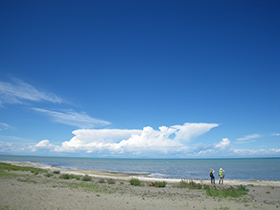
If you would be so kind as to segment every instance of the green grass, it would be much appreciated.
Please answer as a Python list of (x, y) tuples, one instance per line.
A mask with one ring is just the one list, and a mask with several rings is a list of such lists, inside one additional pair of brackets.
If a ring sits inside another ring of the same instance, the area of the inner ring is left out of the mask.
[(6, 163), (0, 163), (0, 170), (17, 171), (30, 171), (30, 172), (35, 174), (42, 173), (47, 173), (48, 171), (49, 170), (37, 168), (31, 167), (17, 166)]
[(18, 181), (29, 183), (32, 183), (37, 184), (38, 182), (34, 180), (30, 180), (29, 178), (24, 179), (20, 179), (19, 177)]
[(160, 182), (152, 182), (148, 185), (151, 186), (161, 188), (165, 187), (166, 186), (166, 182), (164, 181)]
[(103, 178), (102, 178), (98, 180), (98, 183), (105, 183), (105, 179)]
[(116, 181), (114, 179), (110, 178), (108, 178), (107, 181), (108, 184), (115, 184)]
[(175, 185), (175, 187), (180, 188), (187, 188), (187, 184), (188, 185), (186, 181), (182, 180), (181, 180), (179, 184)]
[(206, 194), (210, 196), (222, 198), (225, 197), (239, 197), (244, 195), (248, 193), (248, 191), (250, 190), (246, 189), (246, 186), (240, 185), (236, 187), (238, 188), (234, 188), (232, 187), (228, 189), (210, 189), (212, 188), (206, 189)]
[(100, 192), (108, 194), (111, 194), (116, 193), (117, 189), (118, 188), (100, 188), (98, 184), (95, 184), (91, 182), (82, 182), (78, 183), (72, 183), (68, 185), (73, 188), (78, 188), (80, 187), (85, 189), (85, 191), (90, 192)]
[(155, 182), (155, 187), (157, 187), (162, 188), (166, 186), (166, 182), (164, 181), (160, 182)]
[(219, 209), (223, 210), (227, 210), (231, 208), (227, 207), (220, 207)]
[(70, 175), (68, 174), (63, 174), (58, 177), (61, 179), (70, 179)]
[(86, 175), (82, 177), (82, 181), (91, 181), (93, 179), (88, 175)]
[(58, 170), (52, 172), (55, 174), (60, 174), (60, 171)]
[(18, 177), (23, 175), (12, 174), (14, 173), (9, 173), (1, 169), (0, 170), (0, 177)]
[(174, 186), (178, 188), (182, 188), (197, 189), (202, 189), (203, 185), (199, 184), (201, 183), (196, 183), (192, 181), (191, 182), (187, 182), (183, 180), (181, 180), (179, 184), (178, 184)]
[(61, 179), (73, 179), (80, 180), (80, 176), (75, 175), (71, 174), (62, 174), (58, 177)]
[(53, 173), (49, 173), (45, 174), (46, 177), (50, 177), (54, 175)]
[(140, 180), (136, 178), (131, 178), (133, 179), (130, 179), (129, 183), (134, 186), (143, 186), (144, 185)]

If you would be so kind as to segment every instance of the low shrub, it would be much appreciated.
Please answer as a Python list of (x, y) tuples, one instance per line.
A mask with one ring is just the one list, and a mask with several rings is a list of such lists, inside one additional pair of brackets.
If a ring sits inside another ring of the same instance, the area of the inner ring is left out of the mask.
[(61, 179), (70, 179), (72, 177), (68, 174), (63, 174), (58, 177)]
[(198, 183), (193, 182), (195, 181), (187, 182), (183, 180), (181, 180), (179, 184), (178, 184), (174, 186), (178, 188), (182, 188), (197, 189), (202, 189), (202, 184)]
[(189, 182), (187, 187), (190, 189), (201, 189), (202, 187), (203, 186), (199, 183), (196, 183), (192, 181), (190, 182)]
[(60, 171), (58, 170), (52, 172), (55, 174), (60, 174)]
[(249, 190), (250, 189), (245, 188), (247, 187), (243, 185), (239, 185), (238, 184), (237, 189), (239, 192), (244, 192), (245, 195)]
[(98, 181), (98, 183), (105, 183), (105, 179), (104, 178), (100, 178)]
[(50, 177), (53, 176), (53, 173), (49, 173), (45, 174), (46, 177)]
[(162, 188), (166, 186), (166, 182), (164, 181), (160, 182), (155, 182), (155, 187), (157, 187)]
[(83, 175), (82, 181), (91, 181), (92, 179), (89, 175), (85, 175), (84, 177)]
[(187, 188), (188, 184), (186, 181), (182, 180), (181, 180), (179, 184), (175, 186), (178, 188)]
[(111, 178), (108, 178), (107, 181), (108, 184), (115, 184), (115, 180)]
[(217, 197), (221, 197), (219, 198), (226, 197), (239, 197), (244, 195), (248, 193), (248, 191), (250, 190), (246, 189), (246, 186), (240, 185), (235, 188), (231, 187), (227, 189), (215, 189), (217, 188), (211, 189), (212, 188), (206, 189), (206, 194), (210, 196)]
[(130, 179), (129, 183), (134, 186), (143, 186), (143, 184), (140, 180), (136, 178), (131, 178), (133, 179)]

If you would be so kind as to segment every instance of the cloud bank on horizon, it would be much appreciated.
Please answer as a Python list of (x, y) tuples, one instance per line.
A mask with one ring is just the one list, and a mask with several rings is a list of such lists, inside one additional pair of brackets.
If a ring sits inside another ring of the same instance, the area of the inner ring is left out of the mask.
[[(171, 127), (161, 126), (159, 130), (155, 130), (151, 127), (148, 126), (143, 128), (143, 130), (132, 130), (110, 129), (88, 129), (90, 130), (82, 129), (73, 131), (74, 137), (69, 141), (63, 142), (61, 146), (53, 146), (48, 140), (44, 140), (35, 145), (35, 150), (41, 148), (43, 149), (48, 148), (55, 152), (75, 152), (98, 153), (116, 155), (120, 154), (141, 155), (151, 154), (153, 152), (160, 154), (174, 154), (178, 152), (187, 151), (188, 147), (183, 143), (189, 141), (194, 138), (207, 132), (211, 129), (218, 126), (218, 124), (198, 123), (186, 123), (183, 125), (176, 125)], [(174, 134), (174, 138), (169, 138)]]
[[(228, 138), (224, 138), (219, 142), (213, 144), (192, 143), (196, 138), (219, 126), (217, 123), (184, 123), (183, 125), (161, 126), (157, 131), (148, 125), (142, 129), (93, 129), (91, 128), (102, 127), (112, 124), (109, 122), (93, 118), (84, 113), (78, 113), (71, 109), (57, 110), (53, 110), (31, 107), (34, 112), (42, 114), (49, 117), (53, 122), (80, 128), (72, 132), (75, 136), (68, 141), (61, 142), (61, 145), (57, 144), (52, 144), (50, 140), (42, 140), (37, 143), (19, 143), (22, 138), (7, 136), (0, 139), (6, 138), (8, 141), (0, 141), (0, 152), (4, 153), (19, 154), (69, 154), (75, 155), (84, 154), (106, 157), (176, 157), (180, 158), (187, 157), (214, 157), (249, 156), (280, 156), (280, 149), (262, 149), (258, 150), (242, 149), (235, 149), (231, 147), (231, 142)], [(0, 82), (0, 98), (3, 109), (3, 104), (25, 104), (28, 102), (34, 102), (47, 101), (53, 103), (63, 103), (64, 100), (52, 93), (40, 91), (28, 84), (18, 79), (14, 79), (14, 84), (6, 82)], [(253, 134), (236, 139), (236, 144), (253, 142), (262, 136), (259, 134)], [(11, 129), (11, 126), (4, 122), (0, 122), (0, 131)], [(272, 133), (271, 136), (279, 136), (279, 133)], [(8, 140), (18, 140), (17, 144)]]
[(223, 138), (220, 142), (208, 145), (200, 143), (195, 144), (192, 146), (188, 146), (189, 143), (199, 136), (208, 132), (213, 128), (218, 127), (218, 124), (212, 123), (186, 123), (182, 125), (176, 125), (168, 127), (162, 125), (158, 131), (149, 126), (145, 127), (141, 130), (137, 129), (130, 130), (126, 129), (79, 129), (72, 132), (75, 136), (68, 141), (64, 141), (61, 145), (54, 145), (48, 140), (43, 140), (34, 145), (35, 144), (18, 144), (0, 141), (0, 152), (20, 152), (40, 154), (68, 154), (77, 155), (86, 153), (94, 157), (156, 157), (160, 158), (165, 157), (179, 158), (194, 157), (231, 157), (242, 156), (246, 157), (269, 156), (279, 156), (280, 152), (280, 149), (262, 149), (258, 150), (242, 149), (234, 149), (231, 145), (231, 141), (227, 138)]

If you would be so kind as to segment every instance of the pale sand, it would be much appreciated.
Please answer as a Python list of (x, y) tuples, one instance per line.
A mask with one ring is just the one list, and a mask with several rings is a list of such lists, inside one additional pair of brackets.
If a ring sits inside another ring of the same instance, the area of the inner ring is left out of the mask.
[[(174, 209), (178, 210), (183, 209), (280, 209), (280, 181), (266, 181), (254, 180), (248, 181), (230, 180), (224, 179), (224, 186), (215, 185), (219, 187), (228, 187), (243, 184), (250, 190), (248, 194), (238, 198), (224, 198), (220, 199), (207, 196), (204, 190), (192, 190), (185, 188), (175, 188), (174, 185), (182, 180), (180, 179), (161, 179), (148, 177), (144, 175), (136, 177), (145, 182), (145, 187), (133, 186), (129, 185), (129, 180), (137, 175), (113, 173), (102, 171), (71, 170), (50, 166), (46, 169), (53, 170), (61, 170), (61, 173), (88, 174), (92, 177), (92, 181), (88, 182), (73, 179), (69, 180), (58, 179), (59, 175), (55, 175), (51, 177), (47, 177), (43, 174), (34, 175), (28, 172), (10, 171), (9, 173), (17, 173), (19, 177), (7, 176), (1, 177), (0, 182), (0, 209), (98, 209)], [(149, 183), (156, 181), (166, 181), (168, 185), (164, 188), (149, 187)], [(100, 178), (112, 178), (117, 181), (115, 184), (99, 183)], [(72, 185), (80, 183), (87, 184), (95, 184), (98, 188), (93, 189)], [(5, 161), (0, 162), (8, 162), (17, 165), (32, 165), (32, 163)], [(192, 181), (210, 185), (210, 180), (194, 180)]]

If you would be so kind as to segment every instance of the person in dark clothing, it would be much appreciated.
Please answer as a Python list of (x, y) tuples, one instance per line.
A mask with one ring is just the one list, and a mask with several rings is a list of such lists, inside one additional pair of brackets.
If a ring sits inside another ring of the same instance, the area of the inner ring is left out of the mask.
[(215, 175), (214, 174), (215, 172), (212, 168), (210, 171), (211, 184), (215, 184)]

